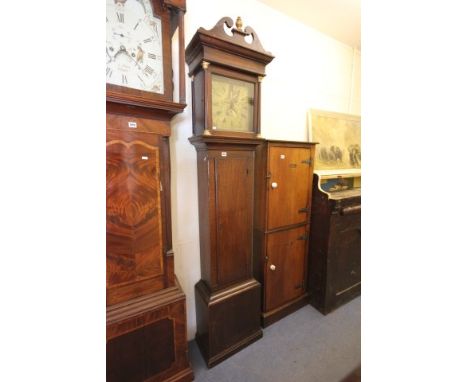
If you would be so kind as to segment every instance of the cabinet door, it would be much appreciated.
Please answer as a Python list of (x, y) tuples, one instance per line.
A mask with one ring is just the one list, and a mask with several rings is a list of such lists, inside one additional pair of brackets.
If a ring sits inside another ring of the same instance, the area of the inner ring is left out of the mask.
[(148, 292), (155, 291), (163, 287), (163, 235), (161, 201), (159, 137), (154, 134), (123, 131), (108, 129), (106, 148), (106, 238), (108, 303), (114, 303)]
[(214, 178), (209, 181), (214, 182), (215, 194), (214, 198), (216, 215), (216, 238), (217, 286), (221, 287), (250, 277), (252, 265), (253, 235), (253, 194), (254, 156), (253, 152), (243, 152), (227, 151), (227, 152), (214, 152)]
[(306, 250), (307, 226), (303, 226), (298, 228), (272, 233), (267, 235), (267, 249), (268, 259), (265, 264), (265, 307), (267, 311), (271, 310), (280, 306), (289, 301), (302, 295), (305, 291)]
[(267, 180), (268, 198), (268, 229), (272, 229), (284, 226), (306, 222), (308, 215), (307, 210), (310, 206), (311, 170), (310, 159), (311, 161), (311, 150), (307, 148), (299, 148), (275, 146), (269, 148), (269, 172), (272, 176)]
[(360, 288), (361, 274), (361, 228), (360, 209), (358, 213), (344, 216), (338, 215), (332, 215), (330, 229), (329, 260), (329, 277), (330, 293), (332, 293), (334, 298), (339, 298), (347, 293), (351, 293), (356, 289)]

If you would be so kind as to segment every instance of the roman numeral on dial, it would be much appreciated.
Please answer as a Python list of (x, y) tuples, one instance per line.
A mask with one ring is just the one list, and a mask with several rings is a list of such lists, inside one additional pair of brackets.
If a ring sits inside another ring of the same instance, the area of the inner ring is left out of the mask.
[(147, 38), (142, 42), (147, 43), (148, 43), (152, 41), (152, 40), (151, 36), (150, 38)]
[(108, 66), (106, 69), (106, 75), (110, 78), (112, 75), (112, 71)]
[(127, 78), (126, 75), (122, 74), (122, 84), (128, 84)]
[(124, 23), (124, 14), (122, 13), (117, 12), (117, 14), (116, 12), (118, 20), (120, 23)]
[(148, 75), (152, 75), (154, 73), (154, 69), (147, 65), (144, 70), (144, 74), (148, 76)]
[(157, 60), (156, 59), (156, 55), (152, 53), (148, 53), (148, 57), (151, 59)]

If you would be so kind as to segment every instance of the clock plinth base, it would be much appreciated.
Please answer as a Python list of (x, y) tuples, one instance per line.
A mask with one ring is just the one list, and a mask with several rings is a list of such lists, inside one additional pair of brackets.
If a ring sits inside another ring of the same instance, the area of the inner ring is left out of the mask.
[(250, 279), (215, 292), (210, 291), (205, 282), (201, 280), (196, 284), (195, 289), (197, 320), (197, 329), (196, 340), (207, 365), (210, 368), (236, 353), (251, 343), (261, 338), (262, 334), (260, 323), (260, 301), (261, 285), (254, 279)]
[(107, 307), (106, 317), (107, 323), (107, 374), (106, 381), (111, 382), (144, 381), (185, 382), (192, 381), (194, 377), (188, 357), (185, 297), (177, 281), (175, 286), (153, 293)]

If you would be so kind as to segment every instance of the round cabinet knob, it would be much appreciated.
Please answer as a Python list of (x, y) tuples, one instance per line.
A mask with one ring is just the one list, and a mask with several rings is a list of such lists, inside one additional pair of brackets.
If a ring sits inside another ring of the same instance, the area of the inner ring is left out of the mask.
[(272, 264), (271, 266), (270, 264), (270, 268), (273, 272), (276, 268), (276, 266)]
[(277, 182), (272, 182), (271, 187), (274, 189), (276, 189), (278, 186)]

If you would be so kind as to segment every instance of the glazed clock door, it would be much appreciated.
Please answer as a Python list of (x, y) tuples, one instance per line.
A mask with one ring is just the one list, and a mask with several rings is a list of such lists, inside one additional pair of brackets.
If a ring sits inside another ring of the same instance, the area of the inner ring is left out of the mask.
[(310, 149), (306, 148), (278, 147), (272, 146), (269, 150), (269, 172), (271, 176), (268, 180), (268, 229), (272, 229), (284, 226), (307, 222), (308, 212), (310, 205), (311, 169), (310, 165), (311, 155)]
[(107, 274), (108, 304), (115, 303), (140, 295), (143, 289), (146, 293), (156, 291), (164, 287), (163, 234), (161, 198), (159, 137), (155, 134), (119, 131), (107, 129), (107, 188), (106, 204), (107, 250)]
[(302, 295), (305, 291), (306, 248), (307, 238), (306, 226), (268, 234), (267, 239), (267, 248), (268, 260), (265, 264), (265, 283), (266, 293), (264, 293), (265, 303), (265, 307), (267, 311), (274, 309)]

